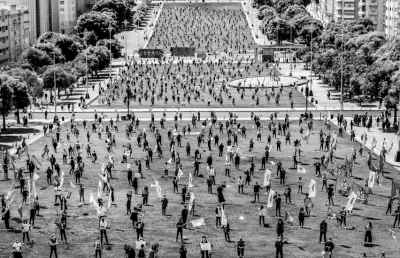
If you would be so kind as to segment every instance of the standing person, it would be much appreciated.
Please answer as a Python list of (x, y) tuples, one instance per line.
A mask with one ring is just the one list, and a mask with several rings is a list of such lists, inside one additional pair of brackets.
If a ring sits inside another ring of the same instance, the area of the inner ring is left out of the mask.
[(321, 193), (323, 190), (325, 186), (326, 191), (328, 189), (327, 184), (327, 179), (326, 174), (324, 174), (322, 180), (322, 186)]
[(283, 258), (283, 243), (281, 238), (279, 237), (278, 236), (276, 243), (275, 242), (276, 254), (276, 258), (278, 258), (279, 257), (279, 253), (281, 258)]
[(168, 205), (168, 198), (167, 200), (166, 195), (163, 196), (165, 197), (161, 200), (162, 206), (162, 215), (165, 216), (166, 216), (166, 209)]
[(364, 245), (371, 245), (372, 241), (372, 224), (373, 223), (369, 222), (368, 223), (365, 227), (365, 232)]
[(244, 251), (245, 243), (241, 237), (239, 241), (238, 240), (236, 247), (237, 245), (237, 253), (239, 258), (243, 258), (244, 256)]
[(22, 258), (22, 245), (18, 238), (17, 237), (13, 245), (13, 257), (16, 258)]
[(140, 218), (139, 218), (135, 226), (137, 235), (137, 241), (139, 241), (140, 237), (143, 238), (143, 234), (144, 226), (145, 226), (143, 222), (142, 222)]
[(30, 232), (31, 227), (27, 220), (24, 220), (22, 224), (23, 241), (24, 243), (25, 241), (25, 237), (27, 238), (27, 242), (30, 243), (29, 234), (29, 230)]
[(257, 202), (257, 199), (259, 203), (259, 195), (260, 189), (263, 189), (260, 185), (259, 186), (257, 181), (256, 184), (254, 186), (254, 202)]
[(107, 229), (107, 222), (106, 222), (104, 217), (103, 217), (100, 222), (100, 231), (101, 245), (103, 242), (103, 235), (104, 235), (106, 242), (107, 245), (109, 245), (109, 242), (108, 241), (106, 229)]
[(52, 257), (53, 251), (54, 253), (56, 258), (58, 257), (57, 254), (57, 243), (58, 245), (56, 238), (54, 234), (53, 234), (50, 240), (50, 258)]
[(95, 257), (98, 258), (99, 255), (99, 258), (101, 258), (101, 255), (102, 245), (98, 236), (97, 239), (94, 244)]
[(298, 215), (299, 223), (299, 225), (302, 229), (304, 226), (305, 214), (304, 207), (301, 207)]
[(185, 246), (183, 245), (185, 244), (182, 244), (179, 250), (180, 258), (187, 258), (187, 250)]
[(387, 206), (386, 215), (389, 213), (390, 215), (392, 211), (392, 209), (393, 198), (392, 197), (388, 197), (387, 204)]
[(334, 203), (333, 197), (334, 193), (334, 188), (330, 185), (327, 189), (328, 194), (328, 198), (329, 206), (332, 202), (332, 205), (336, 205)]
[(186, 205), (184, 205), (184, 208), (181, 212), (181, 216), (183, 223), (184, 223), (183, 228), (186, 229), (186, 224), (189, 212)]
[(64, 239), (66, 244), (67, 243), (66, 230), (66, 222), (64, 221), (63, 220), (60, 224), (60, 231), (61, 241), (62, 243)]
[(218, 200), (220, 204), (221, 203), (225, 202), (224, 196), (223, 193), (223, 189), (221, 185), (219, 185), (217, 189)]
[(238, 191), (239, 195), (241, 192), (243, 195), (244, 182), (242, 176), (239, 176), (238, 181)]
[(340, 229), (342, 226), (343, 223), (344, 225), (345, 230), (347, 227), (346, 228), (346, 224), (347, 210), (346, 212), (345, 208), (344, 206), (340, 212), (340, 215), (341, 219), (339, 227)]
[(278, 217), (278, 213), (280, 218), (281, 216), (281, 199), (280, 194), (278, 194), (276, 200), (275, 198), (276, 210), (276, 217)]
[(330, 251), (330, 258), (332, 257), (334, 247), (334, 243), (333, 243), (331, 238), (329, 238), (328, 242), (325, 243), (325, 247), (328, 247), (329, 253)]
[(282, 241), (283, 239), (284, 227), (284, 223), (282, 219), (279, 219), (277, 225), (277, 232), (278, 238), (279, 236)]
[(319, 243), (322, 243), (322, 235), (324, 238), (324, 242), (326, 242), (327, 225), (327, 224), (324, 219), (323, 221), (322, 219), (322, 222), (320, 224), (320, 234)]
[(397, 223), (397, 227), (399, 227), (400, 221), (400, 205), (395, 211), (395, 218), (393, 226), (394, 229), (396, 225), (396, 221)]
[(183, 242), (183, 227), (185, 223), (183, 222), (182, 218), (179, 218), (178, 222), (176, 224), (177, 231), (176, 240), (177, 243), (179, 235), (181, 236), (181, 242)]
[[(201, 249), (201, 252), (202, 258), (209, 258), (209, 252), (210, 251), (206, 250)], [(203, 236), (201, 241), (200, 244), (201, 247), (201, 244), (209, 243), (207, 239), (206, 240), (206, 236)]]
[(5, 225), (6, 229), (7, 229), (11, 228), (9, 226), (10, 214), (10, 210), (8, 208), (4, 207), (2, 209), (2, 220), (4, 220)]
[(222, 210), (220, 206), (217, 206), (215, 210), (216, 218), (216, 228), (220, 227), (221, 226), (221, 222)]
[(225, 240), (225, 241), (230, 242), (230, 226), (228, 222), (227, 225), (222, 226), (224, 232)]
[(262, 204), (258, 210), (259, 210), (259, 224), (260, 226), (264, 226), (265, 222), (266, 210)]

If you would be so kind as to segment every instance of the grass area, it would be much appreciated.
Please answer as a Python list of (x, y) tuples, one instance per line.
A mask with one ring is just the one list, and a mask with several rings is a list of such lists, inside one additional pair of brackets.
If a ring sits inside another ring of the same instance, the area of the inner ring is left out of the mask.
[[(271, 95), (272, 89), (260, 89), (255, 96), (255, 89), (245, 89), (243, 100), (241, 100), (241, 95), (242, 91), (238, 92), (237, 88), (232, 88), (228, 87), (226, 92), (221, 85), (229, 79), (236, 80), (234, 79), (267, 75), (267, 67), (262, 67), (258, 64), (248, 64), (244, 63), (236, 64), (230, 64), (224, 63), (217, 66), (213, 66), (205, 64), (199, 65), (156, 65), (149, 63), (146, 65), (131, 67), (128, 73), (131, 74), (130, 78), (135, 80), (130, 87), (132, 94), (136, 95), (136, 100), (131, 97), (130, 107), (135, 108), (150, 107), (152, 96), (156, 107), (164, 108), (175, 107), (182, 107), (182, 101), (185, 100), (185, 106), (194, 108), (199, 107), (207, 108), (207, 102), (210, 101), (210, 108), (223, 107), (257, 107), (256, 102), (257, 96), (259, 99), (259, 103), (258, 107), (264, 107), (271, 108), (278, 107), (275, 102), (275, 97)], [(106, 99), (110, 99), (114, 96), (115, 101), (110, 101), (110, 107), (115, 108), (126, 108), (126, 104), (123, 101), (126, 94), (126, 87), (124, 82), (118, 91), (106, 90), (100, 98), (95, 103), (96, 107), (108, 107)], [(290, 108), (289, 92), (292, 91), (293, 107), (305, 107), (305, 98), (297, 90), (287, 87), (283, 87), (283, 92), (280, 97), (279, 107), (285, 107)], [(276, 86), (274, 90), (276, 96), (279, 90)], [(262, 87), (263, 81), (260, 81), (258, 86)], [(166, 95), (168, 99), (168, 103), (164, 103)], [(179, 105), (177, 101), (178, 95), (181, 101)], [(222, 104), (217, 100), (222, 97)], [(270, 100), (266, 97), (266, 93), (270, 96)], [(173, 96), (177, 99), (173, 102)], [(142, 102), (139, 104), (139, 96)], [(235, 99), (235, 105), (233, 105), (233, 99)], [(138, 75), (142, 76), (138, 80)], [(188, 100), (190, 96), (190, 104)], [(258, 85), (251, 85), (255, 87)]]
[[(231, 243), (225, 242), (222, 230), (215, 228), (215, 209), (218, 204), (217, 195), (207, 193), (205, 178), (193, 177), (194, 187), (190, 189), (196, 194), (196, 216), (188, 219), (205, 218), (205, 225), (194, 231), (190, 225), (183, 233), (188, 252), (188, 257), (196, 257), (200, 254), (198, 244), (204, 234), (213, 245), (213, 257), (235, 257), (236, 251), (234, 244), (241, 236), (246, 243), (245, 253), (246, 257), (271, 257), (275, 254), (276, 226), (278, 218), (274, 218), (275, 207), (268, 209), (268, 216), (266, 220), (273, 228), (265, 228), (258, 225), (258, 206), (267, 204), (267, 195), (260, 195), (260, 203), (251, 203), (254, 183), (258, 182), (262, 185), (264, 170), (259, 170), (269, 130), (263, 129), (263, 142), (256, 142), (252, 153), (248, 149), (250, 138), (256, 139), (256, 131), (252, 130), (252, 122), (239, 121), (247, 127), (247, 139), (237, 139), (244, 155), (239, 171), (231, 166), (231, 177), (224, 177), (225, 154), (219, 158), (216, 145), (212, 147), (213, 164), (216, 170), (216, 182), (227, 181), (227, 188), (223, 189), (227, 204), (225, 210), (231, 229)], [(272, 140), (273, 147), (270, 156), (270, 160), (283, 163), (287, 171), (286, 183), (292, 186), (292, 205), (286, 204), (283, 197), (282, 216), (287, 210), (294, 219), (293, 227), (287, 226), (284, 236), (288, 243), (284, 248), (285, 257), (318, 257), (323, 249), (318, 243), (319, 222), (327, 216), (327, 194), (319, 191), (323, 180), (314, 176), (315, 172), (313, 164), (325, 153), (318, 151), (320, 129), (327, 130), (321, 121), (316, 121), (308, 144), (302, 143), (301, 165), (308, 171), (302, 175), (306, 187), (312, 178), (317, 181), (317, 195), (313, 200), (315, 207), (311, 212), (311, 217), (305, 220), (305, 229), (298, 228), (297, 214), (303, 203), (304, 195), (297, 193), (297, 184), (298, 174), (293, 167), (292, 156), (293, 148), (285, 144), (282, 136), (282, 152), (276, 152), (276, 139)], [(391, 180), (381, 179), (381, 185), (373, 188), (367, 205), (355, 204), (354, 215), (348, 219), (348, 227), (355, 227), (355, 230), (339, 229), (335, 220), (328, 220), (328, 237), (332, 237), (335, 244), (334, 257), (361, 257), (363, 252), (369, 257), (380, 257), (380, 252), (385, 251), (387, 257), (397, 257), (398, 248), (387, 228), (393, 224), (393, 216), (371, 220), (364, 217), (383, 217), (386, 207), (386, 197), (390, 194)], [(182, 209), (181, 195), (173, 193), (172, 178), (163, 178), (163, 165), (169, 158), (167, 132), (173, 126), (171, 122), (167, 122), (166, 129), (161, 129), (164, 157), (160, 159), (155, 156), (150, 170), (146, 170), (144, 162), (145, 154), (136, 144), (137, 134), (148, 127), (148, 123), (143, 121), (130, 142), (134, 148), (132, 157), (129, 161), (136, 172), (135, 160), (142, 160), (145, 179), (139, 179), (139, 189), (154, 184), (154, 180), (158, 180), (169, 201), (167, 212), (168, 216), (161, 216), (161, 200), (157, 196), (155, 188), (150, 187), (149, 207), (145, 205), (143, 219), (145, 226), (144, 238), (149, 243), (148, 247), (157, 242), (160, 246), (159, 257), (177, 257), (180, 243), (175, 241), (175, 225)], [(126, 122), (120, 122), (119, 132), (115, 134), (117, 147), (113, 154), (116, 163), (111, 182), (115, 190), (115, 204), (108, 213), (107, 221), (109, 226), (108, 237), (112, 245), (103, 251), (103, 257), (123, 257), (123, 243), (132, 245), (137, 237), (125, 208), (127, 191), (134, 190), (127, 184), (126, 165), (118, 163), (122, 160), (123, 146), (128, 142), (125, 136)], [(60, 257), (87, 257), (93, 253), (93, 244), (99, 234), (97, 215), (91, 203), (78, 208), (79, 198), (77, 190), (71, 188), (68, 180), (75, 180), (68, 174), (69, 166), (61, 165), (66, 175), (63, 195), (72, 190), (72, 196), (68, 201), (68, 225), (67, 236), (71, 245), (61, 245), (58, 250)], [(24, 257), (28, 252), (30, 257), (45, 257), (49, 251), (48, 240), (53, 232), (60, 241), (60, 235), (54, 223), (59, 206), (54, 206), (53, 188), (46, 183), (45, 170), (49, 165), (49, 161), (43, 160), (36, 187), (42, 208), (30, 235), (37, 243), (32, 246), (23, 245)], [(84, 158), (85, 168), (81, 181), (85, 186), (85, 201), (89, 201), (90, 191), (96, 196), (101, 165), (109, 160), (106, 156), (104, 138), (100, 141), (94, 133), (91, 140), (91, 147), (98, 153), (99, 161), (95, 164), (90, 163), (90, 159)], [(176, 148), (180, 155), (184, 174), (180, 182), (187, 184), (189, 172), (193, 172), (193, 153), (197, 145), (195, 136), (188, 136), (182, 140), (182, 148)], [(255, 174), (250, 187), (245, 187), (244, 194), (237, 194), (236, 180), (249, 165), (248, 158), (254, 156)], [(365, 157), (358, 157), (353, 169), (354, 181), (362, 186), (369, 173)], [(15, 237), (22, 239), (20, 231), (0, 231), (1, 239), (0, 252), (9, 255)], [(334, 165), (344, 164), (344, 156), (351, 153), (351, 146), (357, 146), (346, 137), (338, 139), (338, 146)], [(375, 247), (368, 248), (362, 245), (364, 237), (364, 227), (370, 220), (373, 224), (373, 235)], [(21, 195), (16, 195), (15, 204), (11, 209), (11, 226), (20, 229), (17, 208), (21, 202)], [(200, 167), (200, 174), (206, 175), (205, 152), (208, 144), (202, 143), (200, 149), (202, 156)], [(347, 198), (336, 193), (334, 202), (340, 206), (330, 206), (336, 212), (347, 203)], [(39, 158), (43, 148), (39, 140), (30, 146), (29, 152)], [(286, 186), (279, 186), (279, 179), (272, 177), (272, 189), (283, 195)], [(291, 125), (292, 142), (300, 137), (298, 123), (294, 121)], [(3, 194), (10, 187), (12, 181), (0, 181), (0, 188)], [(386, 164), (386, 176), (398, 177), (398, 172)], [(188, 141), (192, 146), (192, 157), (186, 158), (184, 147)], [(80, 124), (80, 143), (87, 144), (85, 133)], [(132, 207), (143, 200), (140, 195), (133, 195)], [(149, 146), (153, 147), (156, 143), (153, 135), (148, 131)], [(226, 145), (227, 135), (222, 133), (219, 140)], [(65, 140), (65, 130), (70, 127), (67, 123), (62, 129), (62, 139)], [(190, 122), (178, 121), (179, 130)], [(276, 175), (276, 167), (270, 164), (266, 166)], [(51, 144), (51, 135), (45, 138), (45, 144)], [(54, 155), (61, 164), (61, 153)], [(175, 166), (173, 162), (169, 170), (171, 175)], [(191, 131), (198, 132), (201, 126), (198, 122), (198, 128)], [(262, 124), (266, 128), (267, 122), (262, 120)], [(25, 216), (28, 209), (25, 204), (24, 209)], [(24, 161), (17, 161), (23, 167)], [(242, 214), (245, 220), (238, 220)], [(377, 164), (376, 156), (372, 163)], [(212, 187), (215, 194), (217, 187)], [(5, 227), (1, 222), (0, 229)], [(304, 193), (309, 191), (304, 187)]]
[(243, 10), (240, 3), (166, 3), (158, 20), (153, 34), (147, 47), (148, 49), (159, 48), (163, 49), (168, 53), (171, 47), (195, 47), (197, 51), (231, 51), (238, 52), (251, 49), (255, 44)]

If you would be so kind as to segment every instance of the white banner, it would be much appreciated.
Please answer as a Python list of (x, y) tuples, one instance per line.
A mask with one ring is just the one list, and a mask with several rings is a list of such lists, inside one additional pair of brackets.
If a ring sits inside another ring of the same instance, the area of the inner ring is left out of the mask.
[(297, 167), (297, 173), (305, 174), (306, 173), (306, 169), (303, 167), (299, 165)]
[(221, 225), (223, 226), (227, 226), (227, 222), (228, 224), (227, 219), (223, 208), (220, 210), (222, 211), (221, 216)]
[(271, 171), (268, 169), (266, 169), (266, 171), (264, 175), (264, 181), (263, 186), (265, 186), (269, 185), (271, 175)]
[(157, 180), (155, 180), (157, 193), (158, 197), (161, 198), (162, 196), (161, 188)]
[(356, 203), (357, 195), (357, 194), (352, 191), (348, 198), (348, 203), (347, 201), (346, 209), (347, 211), (351, 211), (352, 210), (355, 203)]
[(373, 188), (375, 180), (376, 174), (377, 173), (370, 170), (368, 182), (368, 187)]
[(189, 212), (192, 210), (195, 198), (195, 197), (193, 192), (190, 192), (189, 208)]
[(309, 195), (310, 199), (311, 197), (315, 197), (316, 195), (316, 181), (313, 179), (312, 178), (309, 186)]
[(275, 191), (271, 190), (270, 191), (268, 197), (267, 209), (268, 208), (269, 208), (273, 207), (274, 201), (273, 196), (274, 198)]
[(190, 171), (189, 173), (189, 177), (188, 186), (189, 188), (193, 187), (193, 179)]

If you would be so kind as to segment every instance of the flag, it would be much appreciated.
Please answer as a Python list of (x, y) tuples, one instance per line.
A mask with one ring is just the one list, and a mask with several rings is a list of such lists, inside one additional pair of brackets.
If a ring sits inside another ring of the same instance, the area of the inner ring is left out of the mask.
[(357, 195), (357, 194), (352, 191), (348, 198), (348, 203), (347, 201), (346, 209), (347, 211), (351, 211), (352, 210), (355, 203), (356, 203)]
[(324, 161), (323, 164), (324, 162), (323, 166), (327, 168), (329, 164), (330, 160), (330, 152), (326, 152), (328, 153), (325, 155)]
[(270, 146), (268, 151), (271, 152), (272, 150), (273, 145), (272, 147), (272, 145)]
[(297, 173), (300, 173), (305, 174), (306, 173), (306, 169), (303, 167), (299, 165), (298, 165), (297, 169)]
[(129, 163), (127, 163), (127, 169), (130, 169), (131, 168), (131, 164)]
[(18, 209), (18, 212), (22, 220), (23, 216), (23, 209), (22, 204), (21, 204)]
[(155, 179), (157, 194), (160, 199), (162, 196), (161, 188), (158, 181), (156, 180)]
[(228, 153), (226, 153), (226, 157), (225, 158), (227, 163), (229, 161), (228, 157)]
[(101, 170), (104, 174), (105, 168), (105, 166), (103, 162), (101, 169)]
[(269, 208), (273, 207), (274, 200), (274, 196), (275, 192), (276, 191), (270, 190), (268, 197), (267, 208)]
[(393, 142), (392, 140), (388, 147), (387, 153), (389, 154), (393, 147)]
[(91, 203), (95, 203), (95, 200), (92, 192), (91, 191), (90, 196), (89, 202)]
[(189, 208), (189, 213), (192, 209), (194, 204), (195, 197), (193, 192), (190, 192)]
[(172, 162), (172, 158), (171, 158), (166, 162), (169, 164), (173, 163)]
[(376, 174), (377, 173), (371, 170), (370, 171), (368, 181), (368, 186), (369, 188), (373, 188), (375, 180)]
[(275, 162), (271, 161), (268, 161), (273, 165), (275, 165)]
[(6, 196), (5, 199), (5, 200), (9, 200), (11, 197), (14, 190), (15, 182), (15, 180), (14, 180), (11, 185), (9, 191), (8, 191)]
[(304, 139), (308, 144), (308, 140), (310, 135), (310, 130), (308, 129), (304, 137)]
[(222, 207), (221, 209), (221, 225), (223, 226), (227, 226), (228, 223), (227, 220), (224, 209)]
[(111, 199), (112, 194), (112, 190), (110, 188), (110, 191), (108, 199), (108, 209), (110, 209), (112, 202), (112, 197)]
[(309, 187), (309, 197), (315, 197), (316, 195), (316, 181), (313, 179), (311, 179)]
[(36, 173), (35, 171), (32, 177), (32, 180), (35, 181), (36, 181), (40, 178), (39, 177)]
[(390, 229), (389, 228), (389, 232), (391, 232), (391, 234), (394, 240), (396, 240), (396, 237), (394, 231), (393, 231)]
[(99, 179), (98, 190), (98, 198), (101, 198), (102, 187), (102, 183)]
[(285, 216), (285, 221), (286, 223), (290, 223), (293, 224), (293, 219), (291, 215), (290, 215), (288, 211), (286, 211)]
[(180, 167), (178, 170), (178, 175), (177, 175), (180, 180), (181, 176), (182, 178), (183, 172)]
[(238, 156), (243, 156), (243, 155), (239, 146), (237, 148), (237, 153), (240, 155)]
[(193, 179), (190, 171), (189, 173), (189, 177), (188, 186), (189, 188), (193, 187)]
[(265, 186), (269, 185), (271, 175), (271, 171), (268, 169), (266, 169), (266, 171), (264, 175), (264, 179), (263, 186)]
[(70, 184), (72, 188), (77, 189), (77, 186), (71, 181), (70, 180)]
[(244, 220), (243, 212), (242, 214), (239, 218), (239, 220)]
[(32, 184), (32, 188), (34, 195), (35, 200), (36, 198), (36, 194), (37, 196), (36, 191), (36, 186), (35, 185), (36, 181), (33, 181)]
[(64, 173), (65, 172), (61, 171), (61, 175), (59, 188), (61, 189), (63, 185), (64, 181)]
[(364, 132), (361, 138), (362, 138), (362, 147), (366, 147), (365, 146), (367, 142), (367, 137), (368, 139), (366, 132)]
[(204, 218), (200, 218), (195, 220), (190, 221), (191, 224), (192, 222), (192, 226), (195, 227), (199, 227), (203, 225), (205, 225), (204, 222)]
[(371, 146), (371, 150), (372, 150), (376, 147), (377, 141), (375, 137), (375, 135), (372, 140)]

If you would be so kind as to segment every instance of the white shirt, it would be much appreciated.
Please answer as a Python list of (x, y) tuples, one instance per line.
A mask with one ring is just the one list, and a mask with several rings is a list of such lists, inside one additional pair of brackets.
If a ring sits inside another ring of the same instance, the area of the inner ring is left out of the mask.
[(107, 222), (105, 221), (103, 222), (102, 220), (100, 223), (100, 229), (103, 230), (104, 229), (105, 230), (107, 226)]
[(21, 252), (21, 246), (22, 246), (21, 242), (16, 242), (13, 244), (13, 248), (14, 248), (16, 252)]
[(263, 208), (264, 209), (259, 208), (259, 216), (265, 216), (266, 214), (266, 210)]

